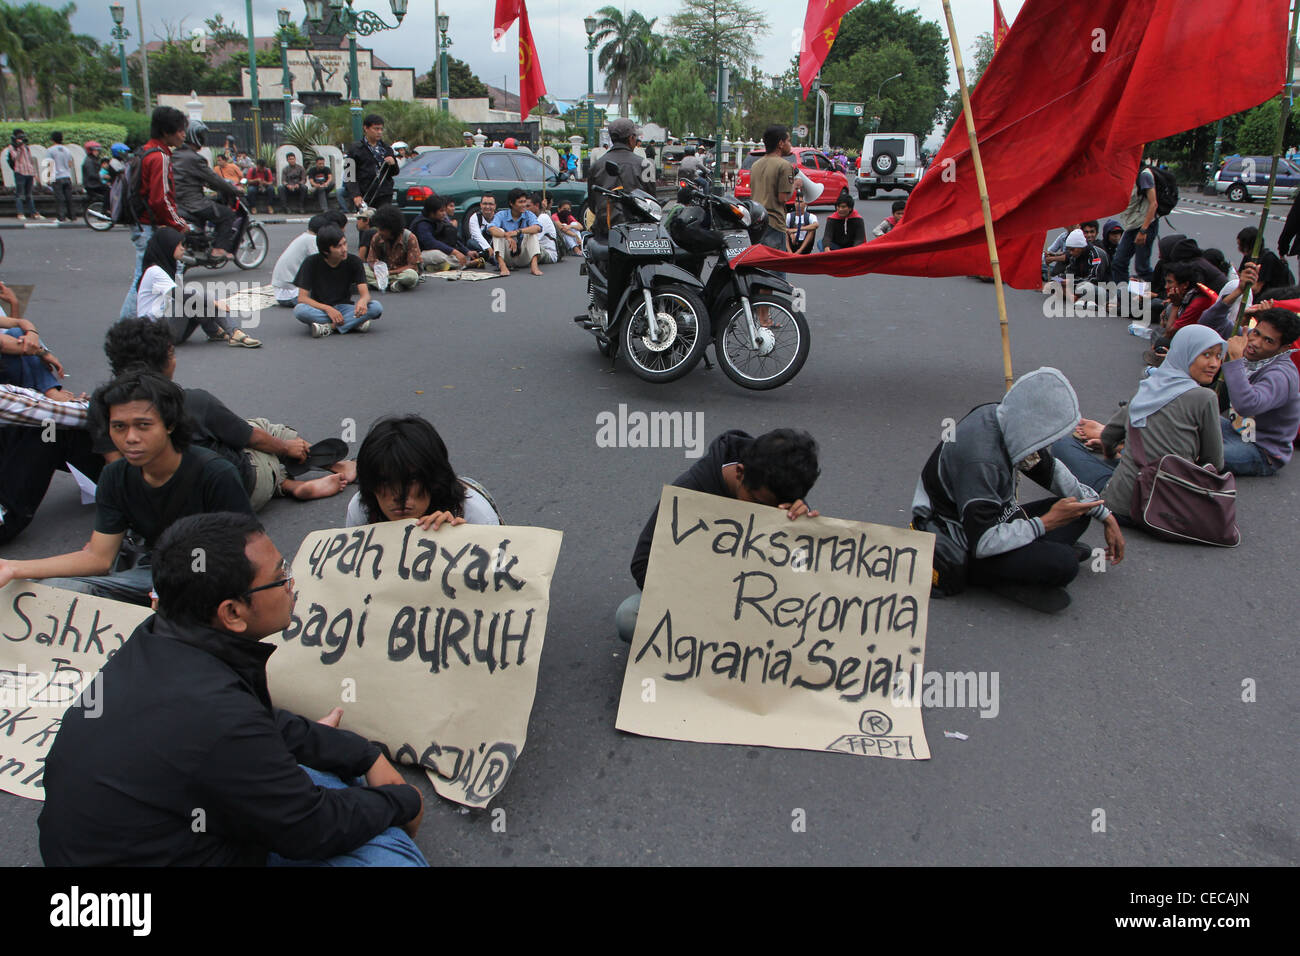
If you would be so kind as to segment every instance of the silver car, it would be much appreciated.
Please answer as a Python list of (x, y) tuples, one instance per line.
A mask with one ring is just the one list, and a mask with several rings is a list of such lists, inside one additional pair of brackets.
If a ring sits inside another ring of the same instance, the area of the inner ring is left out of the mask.
[[(1272, 171), (1272, 156), (1246, 156), (1229, 158), (1216, 175), (1214, 183), (1216, 193), (1225, 194), (1228, 199), (1235, 202), (1249, 202), (1252, 198), (1265, 196)], [(1300, 166), (1284, 158), (1279, 163), (1274, 192), (1275, 197), (1287, 200), (1293, 200), (1300, 185)]]

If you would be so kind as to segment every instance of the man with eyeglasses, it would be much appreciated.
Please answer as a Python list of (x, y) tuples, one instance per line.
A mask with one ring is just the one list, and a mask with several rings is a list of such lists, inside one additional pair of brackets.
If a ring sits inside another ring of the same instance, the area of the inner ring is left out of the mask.
[(153, 556), (157, 609), (107, 661), (90, 689), (67, 710), (45, 763), (45, 805), (38, 821), (41, 853), (46, 866), (183, 866), (238, 865), (425, 866), (424, 858), (412, 840), (423, 817), (422, 797), (384, 757), (379, 746), (356, 734), (273, 707), (264, 668), (276, 645), (263, 641), (287, 627), (295, 602), (289, 565), (254, 516), (237, 512), (182, 517), (162, 535)]

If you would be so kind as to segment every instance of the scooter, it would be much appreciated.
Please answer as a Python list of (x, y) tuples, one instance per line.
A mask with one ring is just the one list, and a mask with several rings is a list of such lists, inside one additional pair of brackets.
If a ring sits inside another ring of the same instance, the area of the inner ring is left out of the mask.
[(604, 196), (607, 204), (618, 203), (627, 219), (610, 227), (607, 242), (589, 235), (583, 249), (589, 301), (586, 314), (573, 318), (595, 336), (601, 353), (613, 359), (622, 351), (637, 377), (660, 384), (683, 377), (701, 360), (710, 340), (709, 312), (701, 297), (704, 287), (700, 279), (673, 262), (677, 250), (662, 224), (662, 206), (645, 190), (610, 189), (591, 184), (590, 192)]
[(185, 254), (183, 260), (187, 267), (201, 266), (217, 270), (232, 261), (241, 270), (257, 269), (264, 261), (268, 253), (269, 239), (263, 226), (253, 219), (241, 193), (232, 197), (229, 202), (235, 217), (235, 251), (232, 257), (217, 256), (213, 252), (213, 234), (208, 224), (195, 224), (184, 236)]

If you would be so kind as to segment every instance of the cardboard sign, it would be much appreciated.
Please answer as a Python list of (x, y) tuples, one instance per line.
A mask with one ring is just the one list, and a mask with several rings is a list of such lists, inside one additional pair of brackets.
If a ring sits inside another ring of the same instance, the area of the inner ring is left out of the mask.
[(151, 609), (21, 580), (0, 588), (0, 788), (26, 798), (43, 799), (43, 764), (60, 725), (63, 713), (85, 688), (87, 713), (95, 711), (93, 678), (108, 658), (117, 651), (140, 623), (152, 615)]
[(781, 510), (668, 486), (661, 498), (647, 576), (623, 686), (616, 727), (629, 732), (672, 739), (796, 748), (906, 759), (929, 759), (920, 706), (934, 535), (903, 529), (830, 518), (792, 520)]
[(336, 705), (345, 708), (342, 726), (381, 743), (395, 761), (423, 767), (438, 794), (468, 806), (485, 806), (505, 784), (525, 742), (545, 633), (551, 582), (563, 534), (557, 531), (527, 527), (464, 525), (424, 532), (413, 521), (316, 532), (305, 539), (294, 561), (297, 601), (291, 625), (275, 639), (279, 647), (267, 665), (271, 692), (277, 705), (310, 717), (321, 717)]

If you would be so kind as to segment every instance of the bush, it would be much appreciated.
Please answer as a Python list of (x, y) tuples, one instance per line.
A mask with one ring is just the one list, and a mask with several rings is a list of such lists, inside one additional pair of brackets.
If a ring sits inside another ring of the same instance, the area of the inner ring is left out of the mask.
[(120, 108), (107, 108), (91, 111), (84, 111), (58, 118), (55, 122), (73, 122), (95, 124), (115, 124), (126, 128), (126, 137), (122, 140), (133, 148), (140, 146), (150, 138), (150, 118), (148, 114), (131, 111)]
[(52, 142), (49, 135), (53, 131), (63, 131), (65, 145), (79, 145), (89, 140), (96, 140), (106, 147), (117, 141), (126, 141), (127, 129), (122, 125), (106, 123), (90, 123), (77, 121), (70, 118), (53, 121), (13, 122), (0, 123), (0, 141), (7, 145), (14, 129), (23, 129), (32, 145), (50, 146)]

